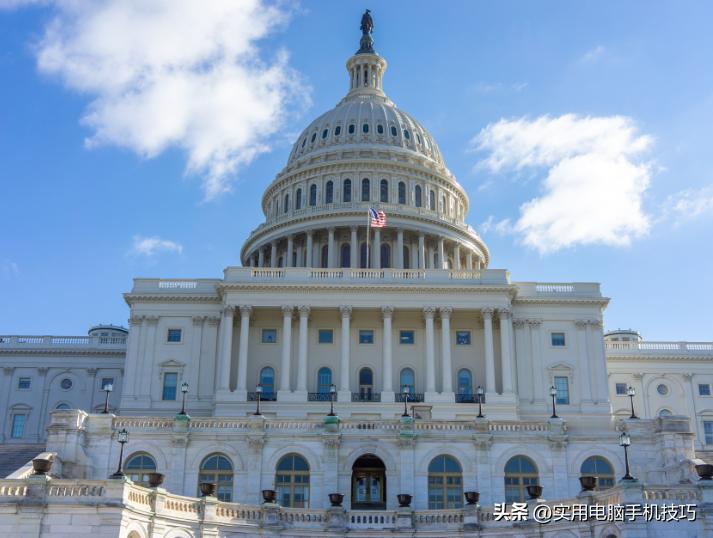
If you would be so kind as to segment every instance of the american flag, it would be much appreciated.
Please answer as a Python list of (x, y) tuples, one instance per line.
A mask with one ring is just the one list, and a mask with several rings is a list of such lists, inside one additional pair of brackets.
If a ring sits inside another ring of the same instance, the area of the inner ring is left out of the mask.
[(386, 216), (384, 211), (375, 209), (376, 208), (369, 208), (370, 220), (370, 227), (381, 228), (386, 226)]

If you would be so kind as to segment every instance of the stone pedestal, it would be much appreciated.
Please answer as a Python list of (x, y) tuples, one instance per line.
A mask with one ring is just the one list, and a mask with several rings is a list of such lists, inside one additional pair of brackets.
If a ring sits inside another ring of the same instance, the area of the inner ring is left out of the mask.
[(480, 528), (478, 513), (479, 508), (479, 504), (475, 504), (473, 505), (465, 505), (463, 508), (464, 515), (463, 526), (464, 530), (479, 530)]
[(397, 509), (395, 529), (398, 530), (407, 530), (413, 528), (413, 510), (409, 507), (400, 507)]
[(275, 503), (263, 503), (261, 508), (262, 514), (262, 520), (261, 525), (262, 527), (279, 528), (283, 526), (281, 522), (279, 517), (280, 513), (280, 506)]
[(331, 507), (327, 508), (327, 529), (334, 532), (341, 532), (346, 531), (347, 525), (347, 517), (346, 510), (342, 506), (338, 507)]

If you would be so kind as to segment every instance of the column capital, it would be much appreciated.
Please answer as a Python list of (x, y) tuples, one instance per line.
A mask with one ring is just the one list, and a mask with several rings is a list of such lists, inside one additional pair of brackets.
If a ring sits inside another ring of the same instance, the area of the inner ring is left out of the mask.
[(449, 319), (453, 311), (453, 308), (449, 306), (444, 306), (446, 307), (439, 307), (439, 312), (442, 319)]
[(217, 325), (220, 321), (220, 317), (218, 316), (208, 316), (207, 315), (206, 320), (209, 325)]
[(206, 318), (206, 316), (193, 316), (192, 318), (192, 322), (194, 326), (201, 326)]
[(511, 310), (508, 308), (499, 308), (498, 310), (498, 314), (501, 320), (502, 319), (506, 319), (510, 317), (511, 315)]
[(145, 320), (146, 320), (148, 324), (153, 325), (157, 325), (159, 318), (159, 316), (145, 316)]
[(340, 305), (339, 308), (340, 313), (342, 318), (349, 317), (351, 317), (352, 311), (353, 310), (352, 306), (348, 305)]
[(298, 308), (299, 313), (300, 317), (308, 317), (310, 313), (311, 309), (311, 307), (307, 305), (302, 305), (298, 306)]
[(486, 317), (492, 319), (493, 311), (494, 313), (494, 308), (490, 307), (485, 307), (481, 309), (481, 314), (485, 319)]
[(223, 315), (226, 317), (231, 317), (234, 315), (235, 307), (231, 305), (228, 305), (223, 307)]
[(136, 315), (132, 315), (129, 319), (128, 321), (129, 325), (140, 325), (144, 319), (145, 317), (146, 316)]
[(332, 234), (335, 232), (336, 227), (335, 226), (331, 226), (327, 228), (328, 232)]
[(358, 226), (350, 226), (350, 231), (353, 232), (357, 232), (358, 230)]
[(587, 321), (588, 324), (593, 327), (598, 328), (602, 326), (602, 322), (600, 320), (596, 319), (591, 319)]
[(242, 317), (250, 317), (254, 308), (250, 305), (241, 305), (238, 307), (239, 309)]
[(5, 366), (4, 368), (3, 366), (3, 372), (5, 376), (11, 376), (15, 368), (13, 367), (9, 367)]
[(382, 306), (381, 309), (383, 318), (390, 318), (393, 316), (394, 308), (393, 306)]
[(282, 305), (281, 308), (283, 315), (283, 317), (287, 317), (291, 318), (293, 314), (294, 306), (292, 305)]
[(579, 329), (586, 329), (587, 323), (588, 323), (587, 320), (583, 320), (579, 319), (581, 320), (575, 320), (575, 326)]
[(93, 377), (97, 375), (98, 369), (96, 368), (91, 368), (87, 369), (87, 371), (88, 374)]
[(514, 318), (513, 321), (513, 325), (514, 327), (519, 329), (524, 327), (526, 323), (526, 320), (522, 318)]
[(540, 319), (527, 319), (527, 323), (529, 324), (531, 328), (539, 328), (542, 323), (542, 320)]
[(427, 319), (433, 319), (437, 310), (438, 309), (434, 306), (427, 306), (423, 308), (424, 317)]

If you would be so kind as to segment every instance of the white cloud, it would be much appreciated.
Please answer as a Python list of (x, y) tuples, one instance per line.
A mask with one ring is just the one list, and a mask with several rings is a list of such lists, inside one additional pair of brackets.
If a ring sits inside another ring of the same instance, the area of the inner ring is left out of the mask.
[(472, 141), (473, 149), (488, 153), (480, 165), (492, 172), (517, 171), (533, 167), (547, 170), (541, 185), (543, 194), (521, 205), (519, 218), (512, 225), (512, 232), (520, 237), (524, 244), (544, 254), (583, 244), (628, 245), (632, 239), (645, 235), (649, 231), (650, 219), (642, 208), (642, 198), (649, 185), (651, 163), (642, 159), (654, 141), (650, 136), (640, 134), (632, 119), (623, 116), (600, 117), (583, 117), (570, 114), (557, 117), (544, 116), (531, 120), (527, 119), (501, 120), (484, 128)]
[(582, 63), (592, 63), (597, 61), (603, 56), (606, 51), (605, 47), (601, 45), (597, 45), (597, 46), (589, 50), (583, 55), (580, 57), (579, 62)]
[(4, 259), (0, 265), (0, 273), (4, 280), (11, 280), (19, 276), (20, 273), (18, 264), (13, 261), (8, 259)]
[(678, 225), (696, 218), (707, 215), (713, 215), (713, 184), (697, 189), (686, 189), (668, 196), (662, 205), (661, 220), (672, 220), (674, 225)]
[[(147, 158), (153, 157), (170, 147), (179, 147), (187, 153), (187, 172), (202, 174), (205, 197), (210, 199), (230, 190), (237, 171), (269, 148), (270, 137), (283, 127), (290, 104), (306, 104), (308, 91), (300, 81), (298, 74), (288, 67), (287, 55), (283, 50), (268, 62), (261, 58), (259, 42), (290, 17), (285, 10), (265, 4), (263, 0), (212, 0), (208, 3), (189, 0), (105, 0), (100, 2), (54, 1), (54, 14), (36, 48), (38, 65), (41, 72), (58, 77), (70, 88), (90, 96), (92, 100), (81, 122), (93, 131), (86, 142), (88, 146), (115, 145), (126, 147)], [(0, 0), (9, 5), (28, 3), (17, 0)]]
[(131, 249), (130, 254), (137, 256), (141, 256), (152, 257), (162, 252), (174, 252), (180, 254), (183, 252), (183, 246), (176, 242), (169, 240), (162, 239), (158, 236), (146, 237), (139, 235), (135, 235), (133, 238), (133, 245)]
[(502, 82), (488, 83), (480, 81), (472, 87), (473, 91), (478, 94), (485, 95), (503, 91), (510, 91), (516, 93), (523, 91), (528, 86), (527, 82), (504, 83)]

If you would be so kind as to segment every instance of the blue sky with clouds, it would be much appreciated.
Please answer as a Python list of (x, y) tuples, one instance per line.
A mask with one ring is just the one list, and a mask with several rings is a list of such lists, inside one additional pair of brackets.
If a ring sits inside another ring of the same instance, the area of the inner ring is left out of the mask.
[(156, 1), (131, 3), (108, 0), (91, 4), (0, 0), (0, 182), (4, 196), (0, 218), (0, 334), (79, 334), (98, 321), (125, 324), (129, 312), (120, 294), (130, 289), (132, 277), (220, 277), (225, 266), (237, 264), (241, 242), (262, 219), (259, 202), (262, 191), (284, 164), (292, 141), (312, 118), (336, 104), (347, 89), (346, 60), (358, 46), (358, 19), (366, 6), (374, 11), (376, 48), (390, 63), (384, 82), (388, 96), (432, 131), (449, 166), (471, 198), (468, 222), (480, 230), (491, 251), (491, 267), (510, 269), (513, 280), (598, 281), (612, 301), (604, 316), (608, 328), (635, 327), (649, 340), (711, 340), (712, 256), (709, 244), (713, 223), (713, 166), (710, 159), (713, 124), (712, 6), (711, 2), (385, 2), (381, 3), (309, 1), (298, 3)]

